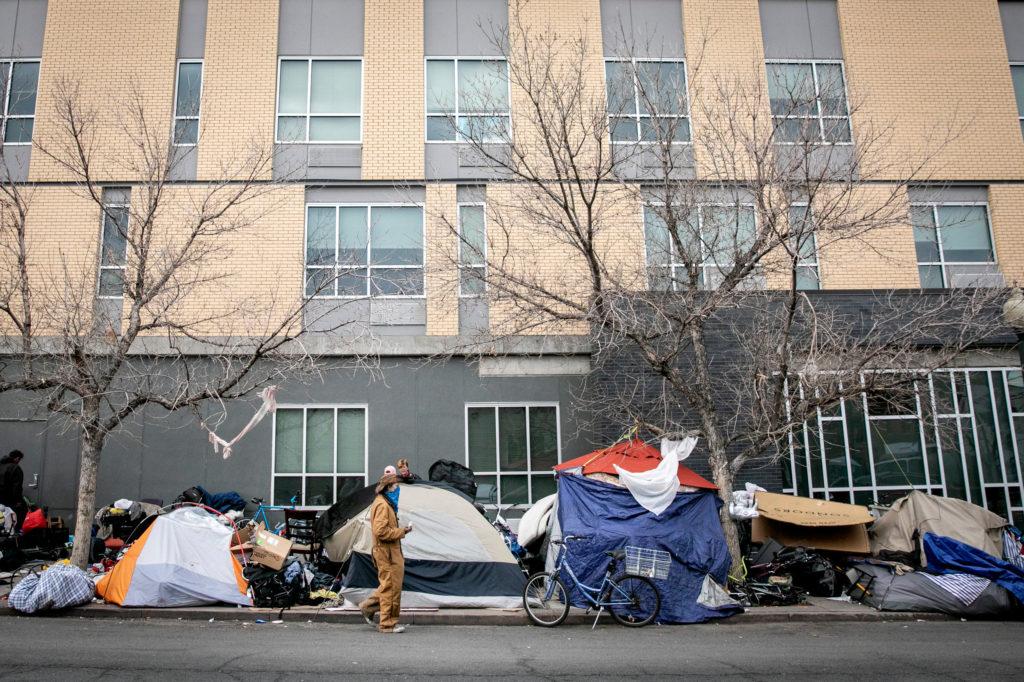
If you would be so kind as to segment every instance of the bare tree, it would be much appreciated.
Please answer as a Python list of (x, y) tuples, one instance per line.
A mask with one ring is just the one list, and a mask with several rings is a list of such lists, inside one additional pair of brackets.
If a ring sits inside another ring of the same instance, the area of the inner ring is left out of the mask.
[[(267, 147), (255, 143), (238, 159), (224, 159), (218, 178), (197, 183), (177, 184), (172, 181), (185, 156), (171, 143), (167, 122), (153, 119), (135, 88), (119, 106), (124, 115), (112, 123), (84, 105), (76, 84), (64, 82), (53, 98), (59, 130), (52, 137), (36, 142), (36, 153), (70, 182), (47, 202), (38, 201), (45, 188), (16, 182), (4, 166), (0, 188), (0, 268), (0, 311), (5, 329), (0, 345), (0, 391), (39, 397), (45, 410), (78, 431), (80, 462), (72, 562), (84, 566), (89, 555), (98, 468), (105, 441), (132, 416), (150, 408), (169, 412), (188, 408), (199, 414), (202, 407), (249, 396), (276, 380), (312, 378), (318, 373), (318, 358), (306, 349), (302, 337), (312, 325), (331, 332), (341, 327), (319, 319), (329, 312), (311, 310), (308, 297), (333, 284), (333, 277), (321, 277), (304, 292), (246, 291), (231, 281), (242, 273), (236, 259), (243, 248), (252, 249), (256, 228), (284, 204), (281, 185), (266, 182), (274, 157)], [(45, 243), (45, 221), (57, 200), (64, 211), (84, 211), (95, 216), (95, 231), (60, 250)], [(101, 143), (113, 128), (128, 151), (113, 153)], [(125, 179), (122, 195), (110, 189), (109, 177)]]
[[(594, 368), (578, 395), (578, 408), (599, 423), (637, 427), (649, 436), (699, 435), (716, 485), (726, 499), (742, 466), (756, 460), (778, 461), (793, 430), (842, 399), (867, 393), (898, 402), (920, 377), (990, 340), (1000, 327), (996, 311), (1004, 293), (999, 287), (877, 294), (868, 313), (851, 312), (815, 293), (820, 275), (817, 255), (854, 259), (861, 253), (894, 265), (914, 252), (893, 251), (895, 237), (909, 234), (909, 188), (929, 184), (933, 159), (958, 135), (955, 120), (913, 158), (894, 158), (886, 147), (891, 125), (858, 117), (857, 101), (847, 101), (841, 69), (811, 74), (769, 66), (769, 80), (703, 73), (702, 56), (681, 65), (639, 59), (630, 42), (602, 79), (593, 75), (601, 51), (584, 37), (535, 28), (520, 20), (529, 3), (516, 1), (510, 9), (510, 30), (494, 41), (504, 49), (516, 127), (451, 120), (465, 146), (493, 167), (496, 181), (487, 189), (487, 246), (463, 235), (453, 216), (444, 216), (453, 238), (448, 267), (466, 263), (466, 252), (484, 267), (462, 267), (463, 276), (476, 277), (490, 308), (491, 328), (472, 343), (492, 353), (498, 338), (541, 333), (585, 333), (591, 337)], [(740, 557), (737, 532), (723, 505), (722, 520), (734, 561)], [(485, 98), (474, 110), (501, 110), (486, 81), (478, 88)]]

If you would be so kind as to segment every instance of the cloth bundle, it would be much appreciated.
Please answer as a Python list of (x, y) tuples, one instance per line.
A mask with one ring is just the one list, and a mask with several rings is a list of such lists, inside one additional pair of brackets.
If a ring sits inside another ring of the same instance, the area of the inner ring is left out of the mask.
[(749, 519), (756, 518), (759, 514), (756, 504), (756, 492), (766, 492), (765, 489), (752, 483), (748, 482), (745, 485), (745, 490), (732, 492), (732, 500), (729, 505), (729, 513), (731, 518), (736, 519)]
[(94, 585), (86, 573), (77, 567), (65, 564), (54, 564), (40, 574), (30, 574), (20, 581), (10, 593), (8, 601), (10, 607), (20, 612), (28, 614), (50, 609), (61, 609), (88, 603), (94, 596)]

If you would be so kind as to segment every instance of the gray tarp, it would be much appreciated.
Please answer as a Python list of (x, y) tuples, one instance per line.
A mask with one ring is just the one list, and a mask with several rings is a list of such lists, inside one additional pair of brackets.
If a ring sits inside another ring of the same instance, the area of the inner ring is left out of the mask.
[(951, 592), (937, 584), (920, 572), (912, 572), (897, 576), (888, 566), (860, 563), (850, 570), (848, 574), (854, 584), (853, 597), (858, 597), (860, 593), (859, 586), (867, 587), (867, 592), (862, 602), (882, 611), (939, 612), (960, 617), (987, 617), (1003, 615), (1015, 610), (1015, 601), (1009, 592), (995, 583), (990, 583), (970, 604), (966, 604)]
[(1002, 531), (1009, 524), (1005, 519), (983, 508), (958, 499), (938, 497), (918, 491), (914, 491), (897, 501), (870, 529), (872, 555), (879, 556), (881, 552), (920, 553), (919, 563), (924, 566), (926, 561), (920, 546), (920, 540), (926, 531), (956, 539), (998, 557), (1002, 557)]

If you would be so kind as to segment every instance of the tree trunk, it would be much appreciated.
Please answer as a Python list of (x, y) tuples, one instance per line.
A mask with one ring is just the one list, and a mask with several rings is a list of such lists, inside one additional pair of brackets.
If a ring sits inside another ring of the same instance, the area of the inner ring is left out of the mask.
[(741, 554), (738, 530), (735, 522), (729, 514), (729, 504), (733, 487), (734, 478), (728, 462), (724, 456), (720, 454), (711, 453), (708, 458), (712, 468), (713, 481), (719, 489), (719, 495), (724, 503), (720, 510), (720, 519), (730, 555), (732, 570), (738, 569), (741, 564)]
[(101, 430), (93, 425), (82, 425), (81, 434), (82, 438), (80, 448), (80, 470), (76, 506), (76, 514), (74, 528), (74, 542), (71, 557), (71, 563), (82, 568), (88, 566), (92, 541), (92, 525), (95, 512), (96, 482), (104, 436)]

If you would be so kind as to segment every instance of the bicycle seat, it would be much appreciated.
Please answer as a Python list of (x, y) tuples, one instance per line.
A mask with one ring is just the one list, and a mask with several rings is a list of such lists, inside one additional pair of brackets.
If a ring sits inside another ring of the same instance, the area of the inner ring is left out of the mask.
[(263, 504), (264, 500), (263, 498), (256, 497), (252, 497), (250, 501), (254, 504), (258, 506)]
[(613, 550), (605, 551), (604, 554), (608, 556), (614, 560), (624, 560), (626, 555), (625, 550), (619, 549), (617, 550)]

